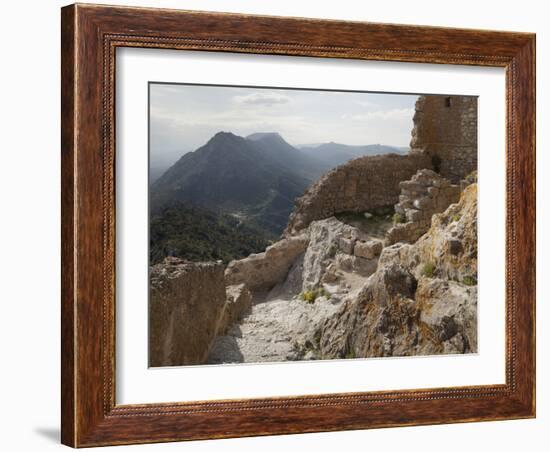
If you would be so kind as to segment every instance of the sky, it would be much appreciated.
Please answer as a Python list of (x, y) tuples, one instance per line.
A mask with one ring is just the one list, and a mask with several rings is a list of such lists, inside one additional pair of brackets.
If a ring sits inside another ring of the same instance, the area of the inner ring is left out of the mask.
[(282, 89), (168, 84), (151, 83), (150, 88), (150, 149), (152, 165), (163, 166), (174, 162), (185, 153), (196, 149), (203, 145), (219, 131), (231, 132), (237, 135), (244, 136), (258, 132), (278, 132), (289, 144), (296, 145), (332, 142), (354, 145), (381, 144), (397, 146), (409, 146), (413, 123), (414, 105), (418, 95), (342, 92)]

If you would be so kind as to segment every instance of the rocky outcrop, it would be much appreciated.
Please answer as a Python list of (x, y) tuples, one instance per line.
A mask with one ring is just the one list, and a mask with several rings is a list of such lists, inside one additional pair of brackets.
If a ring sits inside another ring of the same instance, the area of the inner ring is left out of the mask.
[(321, 358), (400, 356), (435, 354), (468, 353), (477, 352), (477, 185), (473, 184), (466, 188), (458, 204), (451, 205), (444, 213), (434, 215), (430, 230), (414, 244), (399, 243), (383, 249), (378, 264), (378, 269), (367, 281), (358, 294), (348, 297), (334, 316), (326, 320), (321, 329), (318, 353)]
[(418, 152), (428, 155), (432, 159), (433, 169), (452, 182), (457, 183), (468, 174), (477, 169), (477, 98), (473, 96), (457, 96), (423, 95), (417, 99), (413, 121), (412, 139), (410, 145), (413, 153)]
[(325, 219), (342, 212), (363, 212), (395, 204), (398, 200), (400, 191), (399, 182), (408, 179), (418, 170), (424, 168), (431, 168), (431, 158), (421, 152), (407, 155), (388, 154), (384, 155), (362, 157), (351, 161), (327, 173), (308, 189), (304, 195), (296, 200), (296, 204), (285, 232), (285, 236), (291, 236), (304, 229), (313, 221)]
[(433, 214), (443, 212), (450, 204), (458, 202), (460, 195), (460, 186), (451, 184), (448, 180), (431, 170), (425, 169), (418, 171), (411, 179), (400, 183), (401, 191), (399, 202), (395, 206), (395, 225), (387, 233), (386, 237), (388, 245), (398, 242), (413, 243), (429, 229)]
[(250, 311), (252, 303), (252, 295), (249, 289), (243, 284), (239, 284), (226, 287), (226, 300), (217, 331), (217, 335), (225, 334), (230, 327), (241, 319)]
[(167, 258), (164, 262), (151, 268), (150, 281), (149, 332), (149, 365), (153, 367), (204, 363), (218, 330), (225, 309), (226, 295), (222, 263), (188, 263), (175, 258)]
[(302, 291), (308, 291), (316, 289), (325, 283), (332, 284), (340, 280), (343, 272), (353, 272), (366, 277), (375, 271), (381, 248), (378, 244), (379, 240), (371, 239), (367, 234), (356, 228), (346, 224), (333, 217), (311, 223), (307, 231), (309, 235), (309, 243), (303, 259), (302, 272)]
[(303, 234), (283, 239), (268, 247), (265, 252), (251, 255), (244, 259), (230, 262), (225, 272), (225, 278), (228, 285), (244, 284), (252, 291), (267, 291), (283, 280), (296, 260), (305, 250), (309, 240), (307, 234)]
[(465, 188), (458, 204), (453, 204), (443, 213), (433, 215), (430, 230), (414, 244), (397, 243), (384, 249), (380, 257), (379, 265), (383, 266), (393, 262), (400, 262), (414, 273), (417, 278), (427, 273), (439, 278), (453, 280), (467, 284), (477, 284), (477, 184), (471, 184)]

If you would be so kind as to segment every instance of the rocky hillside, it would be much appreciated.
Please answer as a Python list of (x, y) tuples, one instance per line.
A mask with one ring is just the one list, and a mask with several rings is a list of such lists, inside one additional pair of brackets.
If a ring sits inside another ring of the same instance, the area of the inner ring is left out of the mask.
[(263, 253), (231, 263), (226, 271), (226, 283), (233, 284), (240, 282), (251, 288), (255, 300), (248, 316), (228, 330), (228, 334), (216, 337), (208, 359), (212, 363), (397, 356), (436, 354), (471, 353), (477, 350), (477, 184), (466, 188), (457, 204), (452, 204), (442, 213), (434, 215), (428, 231), (415, 244), (399, 243), (385, 247), (382, 240), (333, 217), (313, 222), (299, 236), (288, 238), (274, 244)]
[(444, 213), (434, 215), (429, 231), (413, 244), (398, 243), (384, 249), (381, 254), (376, 272), (369, 278), (357, 295), (346, 300), (338, 312), (323, 324), (318, 352), (321, 357), (339, 357), (351, 355), (363, 357), (376, 356), (396, 356), (477, 352), (477, 184), (466, 188), (458, 204), (451, 205)]

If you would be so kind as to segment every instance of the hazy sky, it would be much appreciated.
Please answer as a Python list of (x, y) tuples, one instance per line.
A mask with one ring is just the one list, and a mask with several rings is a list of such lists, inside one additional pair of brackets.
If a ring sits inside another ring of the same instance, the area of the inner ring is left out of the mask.
[(194, 150), (203, 145), (217, 132), (224, 131), (244, 136), (257, 132), (279, 132), (285, 140), (294, 145), (328, 142), (332, 141), (340, 143), (357, 145), (378, 144), (409, 146), (416, 95), (356, 93), (259, 88), (248, 88), (162, 84), (150, 84), (150, 137), (152, 165), (170, 164), (186, 152)]

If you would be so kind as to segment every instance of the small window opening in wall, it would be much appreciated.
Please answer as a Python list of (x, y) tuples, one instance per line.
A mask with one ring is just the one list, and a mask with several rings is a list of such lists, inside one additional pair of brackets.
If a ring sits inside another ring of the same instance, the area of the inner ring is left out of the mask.
[(446, 97), (445, 100), (445, 107), (450, 108), (451, 106), (451, 97)]

